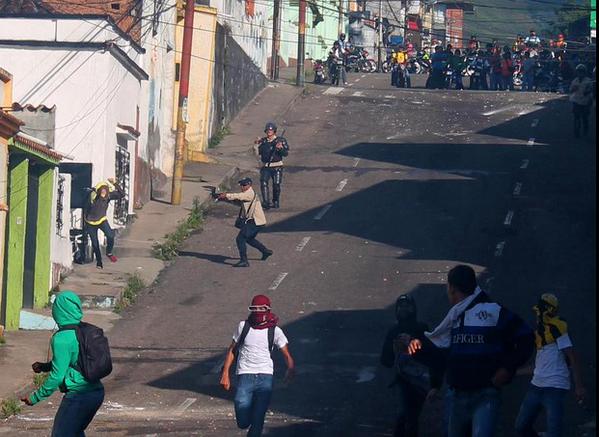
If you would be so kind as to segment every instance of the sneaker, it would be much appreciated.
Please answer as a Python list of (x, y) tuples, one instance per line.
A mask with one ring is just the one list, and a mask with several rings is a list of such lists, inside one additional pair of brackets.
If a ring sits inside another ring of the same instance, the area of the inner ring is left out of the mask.
[(269, 210), (271, 208), (271, 204), (270, 203), (262, 202), (262, 208), (265, 210)]
[(103, 265), (101, 264), (97, 264), (96, 267), (98, 269), (103, 269)]
[(266, 261), (269, 257), (273, 255), (274, 252), (272, 250), (268, 250), (268, 249), (262, 253), (262, 257), (261, 259), (262, 261)]
[(280, 206), (279, 201), (274, 201), (272, 207), (272, 208), (276, 209), (280, 208)]
[(118, 259), (115, 255), (111, 254), (107, 254), (107, 256), (111, 262), (115, 263), (119, 260)]
[(240, 260), (238, 263), (233, 265), (233, 267), (239, 268), (240, 267), (249, 267), (249, 262), (246, 260)]

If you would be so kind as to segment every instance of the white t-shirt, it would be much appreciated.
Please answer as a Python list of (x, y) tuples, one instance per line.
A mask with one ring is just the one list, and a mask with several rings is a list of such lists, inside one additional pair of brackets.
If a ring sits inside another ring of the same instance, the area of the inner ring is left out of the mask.
[[(242, 346), (239, 351), (236, 374), (267, 374), (272, 375), (274, 372), (274, 365), (268, 347), (268, 329), (256, 329), (250, 328)], [(284, 347), (289, 343), (283, 332), (279, 327), (275, 327), (274, 338), (274, 345), (279, 349)], [(240, 322), (236, 331), (233, 336), (233, 340), (237, 343), (246, 321)]]
[(538, 387), (545, 388), (557, 388), (570, 390), (570, 373), (563, 350), (572, 346), (571, 340), (568, 334), (564, 334), (553, 343), (548, 344), (537, 351), (535, 364), (534, 375), (532, 380), (532, 384)]

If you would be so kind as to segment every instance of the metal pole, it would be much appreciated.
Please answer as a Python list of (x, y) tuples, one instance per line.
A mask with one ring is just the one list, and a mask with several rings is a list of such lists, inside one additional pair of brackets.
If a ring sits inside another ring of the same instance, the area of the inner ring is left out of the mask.
[(377, 69), (380, 73), (382, 71), (382, 67), (383, 61), (382, 57), (383, 35), (382, 9), (382, 0), (379, 0), (379, 4), (378, 25), (378, 56)]
[(273, 36), (272, 43), (271, 66), (271, 80), (279, 80), (279, 70), (280, 48), (281, 24), (280, 8), (281, 0), (274, 0), (273, 21)]
[(174, 171), (172, 183), (172, 188), (171, 205), (180, 205), (182, 196), (182, 181), (186, 156), (185, 131), (186, 133), (189, 82), (193, 33), (193, 25), (195, 9), (195, 4), (194, 0), (187, 0), (185, 8), (182, 54), (180, 73), (177, 123), (177, 127), (175, 148)]
[(306, 7), (307, 5), (306, 0), (299, 0), (299, 13), (298, 48), (297, 70), (296, 85), (303, 87), (305, 84), (305, 40), (306, 18)]
[(345, 29), (344, 22), (344, 1), (346, 0), (339, 0), (338, 15), (338, 34), (344, 33)]

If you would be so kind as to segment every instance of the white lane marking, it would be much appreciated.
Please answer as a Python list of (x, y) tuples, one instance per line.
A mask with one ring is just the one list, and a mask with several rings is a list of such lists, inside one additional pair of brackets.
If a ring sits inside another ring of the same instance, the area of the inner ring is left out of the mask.
[(286, 277), (287, 277), (288, 273), (284, 272), (285, 273), (280, 273), (278, 276), (269, 288), (269, 290), (273, 291), (277, 289), (281, 284)]
[(336, 191), (339, 192), (343, 191), (343, 190), (347, 184), (348, 183), (348, 179), (343, 179), (345, 180), (340, 181), (336, 188)]
[(495, 253), (495, 257), (501, 257), (505, 248), (506, 243), (507, 242), (503, 241), (499, 243), (498, 243), (496, 247)]
[(540, 119), (534, 119), (531, 125), (532, 128), (537, 128), (540, 122)]
[(325, 206), (324, 206), (314, 218), (314, 220), (321, 220), (324, 216), (332, 207), (332, 205), (330, 204)]
[(531, 138), (530, 138), (527, 144), (528, 146), (532, 146), (531, 147), (535, 145), (536, 140), (537, 139), (533, 137)]
[(529, 165), (530, 161), (529, 159), (524, 159), (521, 164), (520, 169), (527, 169)]
[(364, 78), (366, 77), (366, 74), (363, 74), (359, 77)]
[(356, 83), (360, 82), (360, 80), (362, 79), (359, 78), (355, 79), (354, 83), (355, 82)]
[(144, 437), (158, 437), (158, 434), (154, 433), (155, 434), (148, 434)]
[(501, 108), (500, 108), (486, 112), (481, 115), (485, 116), (490, 116), (504, 112), (508, 111), (515, 108), (514, 104), (510, 106), (508, 106)]
[(336, 95), (340, 94), (343, 90), (345, 88), (339, 87), (330, 87), (322, 94), (327, 95)]
[(521, 183), (523, 182), (517, 182), (514, 189), (513, 194), (515, 196), (520, 196), (523, 184)]
[(359, 164), (361, 159), (359, 158), (354, 158), (354, 162), (353, 167), (354, 168), (358, 167)]
[(504, 221), (504, 225), (507, 226), (511, 226), (513, 218), (514, 218), (514, 211), (512, 210), (508, 211), (508, 212)]
[(175, 410), (175, 414), (180, 415), (184, 413), (187, 408), (188, 408), (198, 400), (195, 398), (186, 398)]
[(311, 237), (304, 237), (301, 241), (296, 248), (297, 253), (298, 252), (302, 252), (303, 250), (307, 245), (311, 239)]
[(393, 99), (396, 97), (392, 95), (387, 95), (383, 97), (386, 99)]
[(360, 370), (358, 374), (358, 378), (355, 383), (362, 383), (369, 382), (375, 379), (376, 375), (376, 368), (374, 367), (365, 367)]
[(360, 91), (355, 92), (353, 93), (353, 97), (362, 97), (365, 95)]

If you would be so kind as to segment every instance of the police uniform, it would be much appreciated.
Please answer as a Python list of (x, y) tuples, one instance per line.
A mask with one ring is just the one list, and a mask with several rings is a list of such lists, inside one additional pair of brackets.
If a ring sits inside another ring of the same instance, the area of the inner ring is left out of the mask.
[[(258, 143), (258, 149), (257, 151), (263, 165), (260, 171), (260, 178), (262, 199), (262, 203), (265, 208), (271, 208), (269, 207), (279, 208), (280, 202), (281, 187), (283, 172), (283, 158), (288, 156), (289, 148), (286, 138), (275, 136), (273, 140), (269, 141), (267, 137), (262, 138)], [(268, 123), (265, 128), (265, 132), (273, 128), (276, 134), (277, 127), (274, 123)], [(270, 189), (269, 184), (272, 179), (272, 205), (270, 201)], [(284, 148), (280, 149), (276, 148), (277, 144), (281, 144)]]

